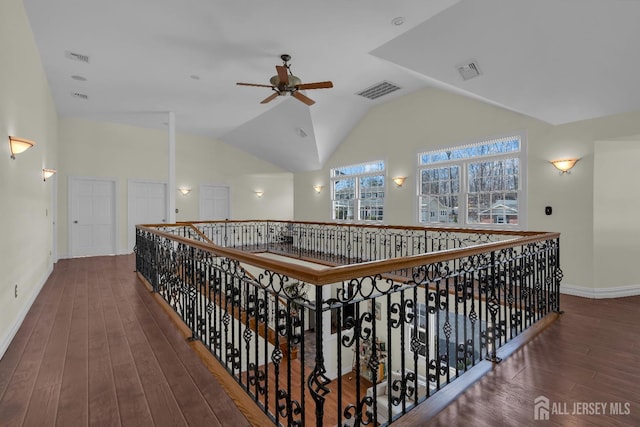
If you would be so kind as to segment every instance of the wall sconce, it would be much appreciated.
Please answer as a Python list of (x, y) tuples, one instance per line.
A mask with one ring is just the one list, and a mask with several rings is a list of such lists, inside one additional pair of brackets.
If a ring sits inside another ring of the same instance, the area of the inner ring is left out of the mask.
[(34, 142), (26, 139), (17, 137), (9, 136), (9, 141), (11, 152), (11, 158), (15, 160), (15, 155), (21, 153), (34, 146)]
[(184, 196), (188, 195), (191, 191), (191, 188), (183, 187), (181, 187), (178, 189), (183, 196)]
[(396, 177), (392, 178), (392, 180), (397, 186), (398, 187), (402, 187), (404, 182), (405, 182), (406, 178), (407, 177)]
[(551, 161), (551, 162), (555, 168), (559, 170), (559, 174), (561, 175), (567, 173), (565, 174), (570, 174), (570, 169), (572, 169), (579, 159), (566, 159), (562, 160), (557, 160)]
[(42, 170), (43, 175), (43, 179), (46, 183), (46, 180), (54, 175), (57, 171), (54, 169), (46, 169), (46, 168)]
[(262, 197), (264, 193), (264, 191), (256, 191), (254, 192), (257, 198), (262, 198)]
[(320, 193), (322, 191), (323, 187), (322, 185), (314, 185), (313, 188), (314, 189), (316, 193)]

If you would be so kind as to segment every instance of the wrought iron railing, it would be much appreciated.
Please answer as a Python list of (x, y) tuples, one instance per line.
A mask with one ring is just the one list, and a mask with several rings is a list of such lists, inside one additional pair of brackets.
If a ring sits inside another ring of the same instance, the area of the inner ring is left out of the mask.
[(188, 325), (194, 338), (201, 341), (276, 425), (385, 425), (397, 419), (486, 358), (497, 361), (496, 350), (548, 314), (559, 311), (559, 286), (562, 274), (559, 264), (559, 237), (558, 233), (502, 232), (330, 224), (278, 221), (226, 221), (137, 227), (136, 269)]

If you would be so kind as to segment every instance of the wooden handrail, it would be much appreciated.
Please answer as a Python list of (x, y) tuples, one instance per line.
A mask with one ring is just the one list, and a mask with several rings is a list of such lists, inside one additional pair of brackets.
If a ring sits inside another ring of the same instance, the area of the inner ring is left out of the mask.
[[(358, 223), (340, 222), (292, 221), (294, 220), (210, 220), (208, 221), (184, 221), (174, 224), (177, 226), (182, 226), (196, 224), (224, 224), (247, 223), (271, 223), (298, 224), (328, 226), (336, 226), (360, 228), (371, 228), (401, 230), (413, 230), (433, 232), (449, 232), (491, 234), (528, 236), (540, 234), (542, 232), (534, 231), (526, 231), (503, 229), (475, 228), (445, 227), (419, 226), (391, 225)], [(145, 226), (160, 227), (171, 226), (163, 222), (163, 224), (145, 224)]]
[(190, 226), (191, 229), (203, 239), (207, 242), (213, 244), (213, 241), (210, 239), (200, 230), (191, 223)]
[[(321, 268), (312, 268), (284, 261), (270, 259), (236, 249), (223, 247), (210, 243), (201, 242), (158, 230), (152, 227), (172, 227), (166, 224), (155, 224), (151, 225), (138, 225), (137, 228), (151, 233), (163, 237), (213, 253), (218, 256), (224, 256), (297, 279), (309, 284), (320, 286), (360, 277), (371, 276), (428, 264), (432, 264), (458, 258), (468, 257), (484, 253), (537, 242), (559, 238), (560, 232), (520, 232), (501, 230), (494, 233), (514, 235), (521, 237), (505, 241), (485, 243), (476, 245), (470, 248), (441, 250), (435, 253), (412, 255), (396, 258), (364, 262), (363, 263)], [(431, 229), (416, 227), (378, 226), (382, 228), (396, 228), (434, 231)], [(297, 222), (289, 221), (276, 221), (297, 224), (337, 225), (334, 223)], [(219, 221), (223, 223), (256, 222), (275, 222), (260, 220), (255, 221), (247, 220), (241, 221)], [(477, 230), (457, 229), (458, 232), (481, 232)], [(187, 226), (193, 223), (181, 223), (174, 226)], [(439, 231), (452, 231), (452, 229), (434, 229)]]

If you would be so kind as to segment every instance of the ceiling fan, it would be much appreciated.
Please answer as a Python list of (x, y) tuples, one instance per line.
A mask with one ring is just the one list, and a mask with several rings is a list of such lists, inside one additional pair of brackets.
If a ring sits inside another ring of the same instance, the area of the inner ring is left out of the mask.
[(271, 85), (247, 83), (237, 83), (237, 85), (245, 86), (266, 87), (270, 88), (275, 92), (260, 102), (266, 104), (274, 99), (278, 96), (290, 95), (294, 97), (307, 105), (311, 105), (316, 102), (299, 92), (301, 90), (332, 88), (333, 86), (332, 82), (328, 81), (303, 84), (300, 78), (292, 74), (288, 62), (291, 58), (289, 54), (284, 54), (279, 57), (283, 60), (283, 65), (275, 67), (277, 72), (270, 80)]

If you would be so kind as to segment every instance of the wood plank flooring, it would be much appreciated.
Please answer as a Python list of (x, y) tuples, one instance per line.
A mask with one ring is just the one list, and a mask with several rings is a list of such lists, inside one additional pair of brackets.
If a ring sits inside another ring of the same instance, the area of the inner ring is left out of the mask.
[[(120, 426), (242, 426), (248, 423), (157, 302), (136, 279), (133, 255), (60, 260), (0, 363), (0, 426), (80, 426), (91, 425)], [(565, 313), (528, 343), (497, 365), (486, 362), (488, 374), (469, 387), (451, 404), (440, 410), (436, 401), (447, 394), (446, 390), (439, 392), (427, 402), (398, 420), (394, 425), (465, 426), (639, 426), (640, 420), (640, 297), (605, 300), (592, 300), (562, 295), (561, 306)], [(572, 414), (575, 403), (620, 403), (625, 414), (612, 414), (610, 405), (602, 414)], [(545, 395), (559, 410), (566, 406), (567, 414), (551, 413), (548, 421), (534, 420), (534, 398)]]
[(248, 422), (189, 346), (170, 319), (135, 276), (134, 256), (116, 256), (60, 260), (0, 363), (0, 422), (1, 426), (178, 426), (247, 426)]

